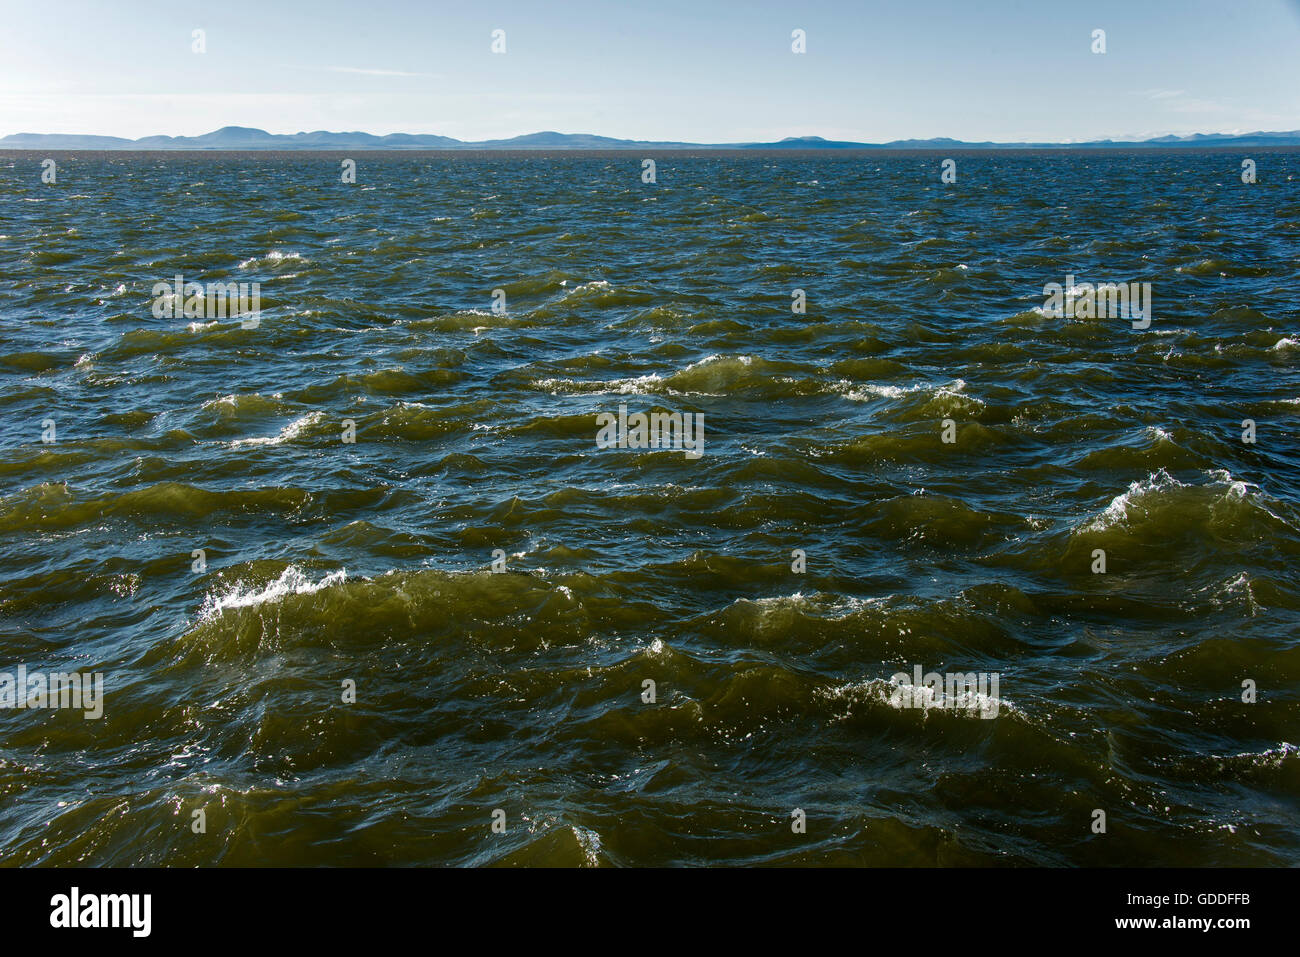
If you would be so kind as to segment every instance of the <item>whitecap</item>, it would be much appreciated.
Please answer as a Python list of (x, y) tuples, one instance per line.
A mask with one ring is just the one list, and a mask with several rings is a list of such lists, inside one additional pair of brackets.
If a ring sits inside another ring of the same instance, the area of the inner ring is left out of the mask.
[(1172, 477), (1162, 468), (1145, 480), (1140, 482), (1133, 482), (1125, 492), (1113, 498), (1104, 511), (1083, 526), (1082, 531), (1087, 532), (1101, 531), (1125, 521), (1128, 517), (1129, 507), (1148, 495), (1167, 489), (1186, 487)]
[[(854, 704), (865, 703), (883, 704), (900, 711), (919, 710), (927, 719), (931, 711), (940, 711), (954, 716), (978, 720), (984, 717), (994, 718), (1004, 710), (1014, 712), (1018, 710), (1014, 704), (1005, 698), (964, 689), (949, 697), (941, 690), (922, 685), (917, 687), (908, 683), (895, 684), (891, 679), (874, 678), (817, 690), (817, 696), (828, 701), (845, 703), (849, 709), (839, 716), (841, 720), (848, 718)], [(910, 695), (899, 693), (904, 687), (909, 691)]]
[(330, 573), (314, 583), (295, 565), (289, 565), (275, 581), (261, 587), (251, 586), (239, 581), (223, 595), (208, 594), (199, 613), (200, 620), (205, 620), (219, 616), (226, 609), (257, 606), (270, 602), (276, 602), (289, 595), (308, 594), (347, 581), (346, 568)]
[(323, 412), (314, 412), (297, 419), (285, 426), (277, 436), (259, 437), (235, 440), (230, 443), (231, 447), (236, 447), (248, 445), (277, 445), (296, 438), (309, 426), (323, 417)]
[(296, 251), (287, 251), (275, 249), (268, 251), (263, 257), (253, 257), (241, 262), (238, 268), (243, 269), (247, 268), (263, 260), (268, 260), (273, 262), (285, 260), (297, 260), (303, 262), (307, 262), (306, 258)]

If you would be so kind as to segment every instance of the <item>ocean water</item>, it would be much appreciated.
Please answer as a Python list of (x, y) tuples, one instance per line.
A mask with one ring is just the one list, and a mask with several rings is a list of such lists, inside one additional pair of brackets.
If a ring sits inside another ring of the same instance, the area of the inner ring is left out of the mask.
[[(1239, 154), (1224, 152), (962, 154), (947, 185), (936, 154), (659, 155), (652, 185), (634, 154), (360, 154), (355, 185), (341, 183), (338, 154), (56, 154), (57, 183), (43, 183), (36, 153), (0, 154), (0, 673), (102, 673), (102, 717), (69, 708), (0, 708), (0, 862), (13, 865), (739, 864), (858, 865), (1284, 865), (1300, 855), (1300, 319), (1300, 153), (1255, 151), (1260, 181), (1243, 185)], [(261, 320), (154, 316), (155, 283), (258, 282)], [(1043, 286), (1073, 283), (1151, 283), (1151, 323), (1049, 314)], [(702, 415), (702, 451), (597, 447), (598, 415)], [(907, 708), (890, 676), (921, 671), (997, 676), (976, 707), (939, 695)]]

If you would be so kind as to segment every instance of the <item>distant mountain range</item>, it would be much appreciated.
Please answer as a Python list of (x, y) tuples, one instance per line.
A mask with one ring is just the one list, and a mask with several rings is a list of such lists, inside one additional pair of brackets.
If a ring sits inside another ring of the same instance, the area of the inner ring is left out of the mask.
[(471, 142), (438, 135), (397, 133), (381, 136), (360, 132), (301, 132), (294, 134), (272, 134), (260, 129), (230, 126), (199, 136), (149, 136), (134, 140), (110, 136), (18, 133), (0, 138), (0, 149), (65, 150), (535, 150), (766, 149), (866, 149), (889, 150), (945, 149), (1122, 149), (1237, 146), (1245, 147), (1300, 146), (1300, 131), (1165, 136), (1138, 141), (1104, 140), (1072, 143), (1028, 142), (1005, 143), (960, 141), (945, 137), (869, 143), (827, 140), (817, 136), (790, 137), (777, 142), (716, 144), (627, 140), (588, 134), (568, 134), (548, 131), (501, 139)]

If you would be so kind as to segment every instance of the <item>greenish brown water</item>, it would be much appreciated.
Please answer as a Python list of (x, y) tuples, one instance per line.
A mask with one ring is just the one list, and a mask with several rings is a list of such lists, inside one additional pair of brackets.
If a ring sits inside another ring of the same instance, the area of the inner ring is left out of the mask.
[[(332, 155), (60, 155), (58, 184), (42, 185), (36, 154), (0, 154), (0, 670), (102, 672), (103, 718), (55, 709), (0, 709), (0, 859), (9, 864), (854, 864), (1293, 865), (1300, 850), (1300, 500), (1297, 153), (1259, 153), (1260, 183), (1243, 186), (1235, 154), (1185, 153), (969, 155), (955, 185), (939, 183), (937, 155), (659, 157), (657, 185), (642, 184), (640, 156), (361, 156), (357, 185), (342, 185)], [(260, 282), (261, 320), (154, 318), (151, 288), (179, 273), (189, 280)], [(597, 416), (619, 408), (704, 415), (704, 452), (596, 448)], [(1152, 283), (1153, 323), (1045, 316), (1043, 286), (1075, 280)], [(891, 704), (890, 675), (924, 671), (998, 674), (996, 717)], [(806, 290), (807, 314), (791, 313), (792, 289)]]

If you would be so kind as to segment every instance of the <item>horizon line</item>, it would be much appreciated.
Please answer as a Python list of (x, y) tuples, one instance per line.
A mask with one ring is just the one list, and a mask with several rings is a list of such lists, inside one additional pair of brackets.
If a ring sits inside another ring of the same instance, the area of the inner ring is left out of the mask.
[(0, 137), (0, 148), (105, 149), (151, 148), (208, 151), (223, 141), (235, 148), (256, 149), (283, 146), (306, 149), (356, 148), (453, 150), (483, 148), (632, 149), (642, 147), (696, 149), (804, 148), (809, 149), (988, 148), (1010, 149), (1104, 147), (1147, 147), (1228, 144), (1255, 138), (1278, 141), (1239, 145), (1300, 145), (1300, 130), (1170, 134), (1133, 139), (1110, 138), (1060, 141), (1026, 141), (962, 140), (947, 136), (917, 137), (876, 142), (831, 139), (811, 134), (766, 141), (706, 142), (630, 139), (591, 133), (565, 133), (549, 130), (478, 140), (463, 140), (442, 134), (397, 132), (379, 135), (362, 131), (301, 130), (295, 133), (274, 133), (255, 127), (229, 125), (198, 135), (151, 134), (134, 138), (108, 134), (16, 132)]

